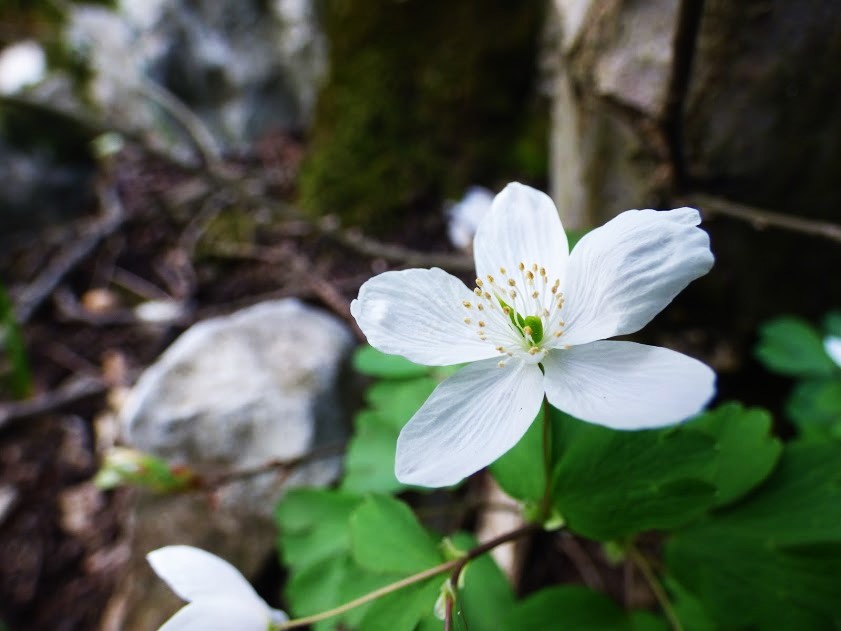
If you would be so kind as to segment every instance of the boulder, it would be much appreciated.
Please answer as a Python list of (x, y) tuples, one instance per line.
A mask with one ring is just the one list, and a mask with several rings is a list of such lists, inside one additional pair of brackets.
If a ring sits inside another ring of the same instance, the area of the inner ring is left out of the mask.
[(223, 149), (242, 148), (269, 131), (305, 128), (311, 117), (318, 86), (326, 68), (326, 46), (312, 0), (237, 1), (189, 0), (136, 2), (124, 0), (113, 10), (90, 6), (74, 7), (67, 31), (68, 43), (94, 70), (89, 94), (98, 106), (130, 127), (171, 133), (171, 122), (160, 115), (151, 81), (176, 95), (202, 119)]
[[(126, 444), (208, 474), (246, 469), (272, 461), (292, 459), (322, 447), (338, 444), (345, 436), (344, 411), (338, 386), (340, 373), (353, 341), (348, 329), (334, 317), (293, 299), (262, 303), (230, 315), (201, 322), (186, 330), (139, 379), (118, 415)], [(247, 576), (256, 574), (270, 556), (276, 533), (271, 514), (284, 489), (298, 485), (327, 485), (337, 477), (341, 463), (338, 454), (297, 466), (288, 478), (269, 472), (224, 486), (212, 493), (161, 496), (139, 493), (134, 507), (131, 570), (124, 586), (119, 590), (111, 610), (119, 611), (117, 629), (154, 629), (180, 605), (161, 581), (153, 578), (143, 555), (167, 544), (187, 544), (204, 548), (230, 561)]]

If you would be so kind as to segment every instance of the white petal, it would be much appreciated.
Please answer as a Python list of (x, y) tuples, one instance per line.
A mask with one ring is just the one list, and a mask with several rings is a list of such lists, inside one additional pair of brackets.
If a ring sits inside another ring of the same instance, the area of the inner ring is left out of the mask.
[(569, 250), (567, 239), (556, 208), (550, 197), (536, 189), (517, 183), (511, 183), (495, 197), (490, 212), (479, 225), (474, 242), (474, 254), (478, 277), (484, 279), (488, 275), (499, 277), (500, 266), (513, 272), (521, 262), (527, 265), (536, 264), (545, 267), (551, 283), (556, 279), (563, 280)]
[(161, 627), (158, 631), (268, 631), (270, 620), (267, 608), (257, 608), (251, 603), (222, 596), (211, 598), (204, 598), (194, 601), (181, 609)]
[(546, 395), (551, 405), (582, 420), (617, 429), (638, 429), (665, 426), (679, 422), (698, 413), (715, 393), (715, 375), (711, 369), (697, 360), (668, 349), (629, 342), (607, 341), (573, 347), (567, 350), (553, 350), (544, 361)]
[(829, 336), (824, 341), (824, 346), (825, 350), (832, 360), (841, 368), (841, 337)]
[(158, 549), (147, 554), (147, 559), (153, 569), (182, 600), (193, 601), (199, 599), (222, 597), (232, 598), (262, 610), (268, 615), (268, 606), (256, 593), (251, 585), (233, 565), (214, 555), (198, 548), (184, 545), (174, 545)]
[(569, 345), (581, 344), (637, 331), (645, 325), (693, 280), (707, 273), (713, 264), (708, 235), (697, 226), (701, 220), (698, 211), (689, 207), (669, 211), (633, 210), (624, 212), (603, 226), (585, 235), (571, 253), (564, 292), (565, 304), (562, 314), (566, 329), (562, 342)]
[(497, 355), (494, 344), (480, 340), (476, 330), (463, 321), (472, 314), (462, 303), (474, 301), (476, 297), (461, 281), (439, 268), (386, 272), (372, 278), (361, 286), (358, 298), (351, 303), (351, 312), (372, 346), (386, 353), (401, 355), (414, 362), (426, 365), (447, 365), (484, 359)]
[(431, 487), (447, 486), (455, 483), (493, 462), (517, 443), (535, 418), (543, 398), (543, 376), (538, 366), (510, 359), (504, 367), (499, 367), (497, 358), (468, 365), (440, 384), (426, 402), (401, 431), (397, 443), (395, 474), (402, 483)]

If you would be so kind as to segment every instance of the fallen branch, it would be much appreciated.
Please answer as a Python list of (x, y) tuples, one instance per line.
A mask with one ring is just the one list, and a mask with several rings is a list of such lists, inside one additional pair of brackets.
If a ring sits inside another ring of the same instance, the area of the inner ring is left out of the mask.
[(686, 197), (683, 201), (692, 206), (698, 207), (704, 215), (720, 215), (734, 218), (751, 223), (756, 229), (761, 230), (771, 227), (824, 238), (841, 243), (841, 225), (823, 221), (799, 217), (783, 213), (771, 211), (738, 203), (725, 199), (701, 193), (696, 193)]
[(107, 391), (108, 386), (105, 381), (91, 377), (84, 377), (75, 380), (58, 389), (38, 395), (30, 399), (17, 402), (0, 404), (0, 429), (15, 422), (31, 419), (44, 414), (52, 413), (81, 400), (102, 395)]
[(116, 192), (111, 188), (100, 186), (97, 190), (102, 210), (102, 215), (83, 228), (80, 235), (58, 254), (37, 277), (34, 281), (25, 287), (16, 297), (15, 318), (21, 324), (26, 322), (41, 305), (56, 289), (65, 277), (91, 254), (100, 242), (114, 233), (125, 221), (125, 213)]

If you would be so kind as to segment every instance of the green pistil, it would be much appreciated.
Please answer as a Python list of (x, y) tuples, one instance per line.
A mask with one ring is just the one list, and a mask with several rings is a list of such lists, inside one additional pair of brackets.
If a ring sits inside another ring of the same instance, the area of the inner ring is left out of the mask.
[(531, 343), (536, 346), (542, 341), (544, 334), (542, 320), (537, 316), (528, 316), (524, 318), (525, 325), (524, 328), (531, 328)]
[(535, 347), (541, 342), (544, 336), (544, 331), (542, 321), (539, 316), (528, 316), (524, 317), (511, 308), (503, 299), (496, 297), (503, 309), (507, 309), (509, 319), (525, 338), (530, 336), (530, 344)]

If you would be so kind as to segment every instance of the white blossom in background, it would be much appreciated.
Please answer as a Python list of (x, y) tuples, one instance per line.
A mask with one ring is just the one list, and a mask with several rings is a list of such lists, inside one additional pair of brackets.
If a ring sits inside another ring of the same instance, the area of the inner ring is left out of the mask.
[(493, 193), (484, 187), (472, 186), (468, 190), (462, 200), (452, 205), (445, 210), (447, 222), (447, 230), (450, 241), (455, 247), (462, 249), (468, 249), (472, 243), (480, 222), (490, 210), (494, 197)]
[(824, 339), (824, 349), (832, 360), (841, 368), (841, 337), (830, 336)]
[(625, 430), (671, 425), (698, 413), (714, 394), (715, 373), (701, 362), (671, 350), (629, 342), (599, 340), (637, 332), (693, 280), (708, 272), (713, 264), (708, 235), (699, 228), (699, 211), (688, 207), (669, 211), (629, 210), (583, 237), (571, 254), (556, 208), (548, 195), (514, 182), (495, 197), (489, 214), (480, 222), (473, 246), (478, 279), (472, 293), (460, 280), (437, 268), (385, 272), (365, 282), (350, 310), (373, 347), (427, 366), (473, 362), (441, 383), (401, 432), (398, 439), (395, 472), (403, 483), (434, 487), (453, 484), (497, 459), (519, 441), (534, 419), (545, 395), (551, 405), (585, 421)]
[(38, 83), (44, 78), (46, 70), (46, 58), (43, 48), (33, 40), (24, 40), (10, 45), (0, 51), (0, 94), (13, 94), (28, 86)]
[(148, 553), (147, 559), (154, 570), (178, 596), (189, 603), (181, 609), (161, 627), (160, 631), (266, 631), (274, 625), (289, 620), (284, 612), (270, 608), (257, 594), (240, 572), (226, 561), (201, 549), (184, 545), (172, 545)]

